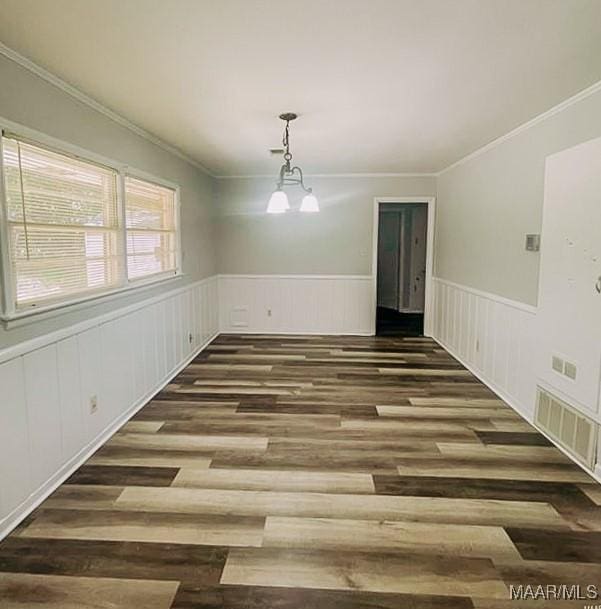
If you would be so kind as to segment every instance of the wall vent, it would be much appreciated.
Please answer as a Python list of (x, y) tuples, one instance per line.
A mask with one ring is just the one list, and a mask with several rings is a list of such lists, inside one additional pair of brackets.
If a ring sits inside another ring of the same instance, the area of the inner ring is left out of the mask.
[(564, 362), (560, 357), (553, 355), (552, 358), (552, 369), (557, 372), (561, 374), (563, 374), (564, 370)]
[(537, 392), (535, 419), (536, 424), (578, 460), (592, 470), (595, 464), (598, 424), (576, 410), (565, 402), (539, 386)]

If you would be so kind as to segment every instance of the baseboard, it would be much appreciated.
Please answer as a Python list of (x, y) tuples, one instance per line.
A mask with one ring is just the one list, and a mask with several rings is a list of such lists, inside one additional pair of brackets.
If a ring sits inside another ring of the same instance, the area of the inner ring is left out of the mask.
[(511, 397), (501, 390), (492, 382), (483, 376), (481, 372), (468, 363), (451, 348), (438, 338), (432, 337), (434, 340), (500, 398), (511, 407), (514, 411), (531, 425), (565, 455), (575, 464), (594, 479), (601, 484), (601, 463), (597, 464), (594, 470), (590, 470), (585, 467), (572, 455), (543, 430), (536, 425), (533, 418), (527, 414), (525, 410)]
[(277, 336), (356, 336), (367, 337), (374, 336), (374, 333), (370, 332), (353, 332), (351, 331), (345, 332), (306, 331), (297, 331), (291, 330), (287, 331), (283, 330), (251, 330), (243, 328), (235, 329), (229, 328), (227, 329), (221, 329), (219, 334), (236, 335), (253, 335), (258, 336), (262, 335)]
[(179, 364), (160, 380), (155, 387), (137, 401), (126, 411), (111, 423), (97, 436), (59, 469), (53, 476), (34, 492), (21, 504), (0, 522), (0, 541), (15, 528), (52, 493), (102, 445), (152, 398), (155, 394), (161, 390), (220, 334), (218, 330), (204, 343), (197, 348)]

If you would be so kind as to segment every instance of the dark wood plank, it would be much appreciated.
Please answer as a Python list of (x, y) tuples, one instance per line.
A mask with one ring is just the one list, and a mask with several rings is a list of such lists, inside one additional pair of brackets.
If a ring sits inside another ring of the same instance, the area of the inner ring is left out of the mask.
[(178, 544), (77, 540), (23, 538), (12, 536), (0, 543), (0, 571), (77, 576), (164, 580), (189, 582), (194, 585), (218, 583), (224, 566), (228, 551), (225, 547)]
[(527, 560), (543, 560), (561, 562), (573, 562), (601, 564), (601, 532), (578, 532), (574, 531), (563, 532), (535, 529), (513, 528), (505, 528), (508, 534), (523, 557)]
[(207, 587), (183, 585), (179, 587), (171, 609), (473, 609), (470, 599), (463, 597), (380, 593), (360, 591), (317, 590), (298, 588), (226, 585)]
[(71, 475), (65, 483), (81, 485), (85, 484), (96, 485), (141, 486), (169, 486), (180, 469), (172, 467), (154, 467), (111, 465), (84, 465)]

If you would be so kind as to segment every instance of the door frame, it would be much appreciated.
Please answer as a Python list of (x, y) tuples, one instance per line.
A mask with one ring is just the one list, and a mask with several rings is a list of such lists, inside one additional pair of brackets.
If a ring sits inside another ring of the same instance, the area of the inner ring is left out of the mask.
[(424, 336), (432, 336), (433, 330), (433, 277), (434, 255), (435, 209), (436, 197), (430, 196), (405, 196), (401, 197), (374, 197), (373, 209), (372, 250), (372, 324), (371, 328), (372, 334), (376, 335), (377, 293), (378, 249), (379, 221), (379, 213), (380, 205), (389, 204), (399, 204), (422, 203), (427, 205), (426, 257), (425, 297), (424, 310)]

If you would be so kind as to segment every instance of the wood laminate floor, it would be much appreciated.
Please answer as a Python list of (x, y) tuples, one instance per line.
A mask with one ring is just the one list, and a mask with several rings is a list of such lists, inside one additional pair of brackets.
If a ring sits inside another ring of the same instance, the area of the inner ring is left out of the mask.
[(0, 544), (0, 607), (6, 609), (50, 607), (56, 609), (497, 609), (584, 607), (584, 600), (510, 601), (509, 585), (601, 585), (601, 488), (433, 341), (418, 337), (290, 337), (221, 335)]

